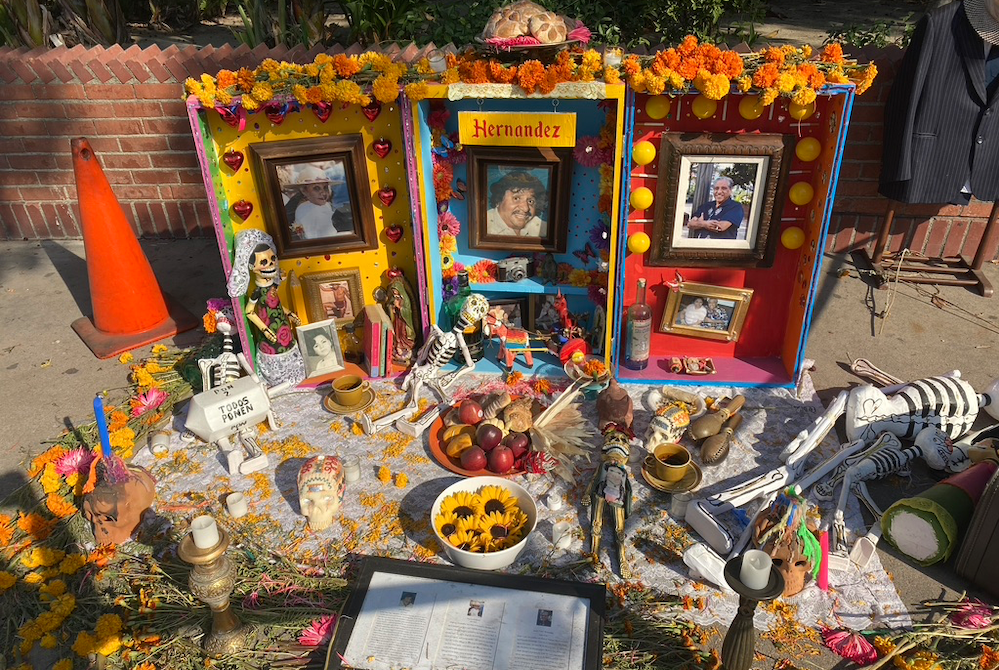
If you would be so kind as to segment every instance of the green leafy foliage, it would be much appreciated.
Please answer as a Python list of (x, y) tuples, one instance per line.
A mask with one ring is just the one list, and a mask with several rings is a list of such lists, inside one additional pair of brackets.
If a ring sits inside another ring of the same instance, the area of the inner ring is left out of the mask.
[(893, 44), (905, 49), (911, 39), (915, 27), (914, 14), (910, 13), (905, 17), (899, 20), (885, 20), (863, 24), (848, 24), (827, 33), (826, 43), (837, 42), (858, 48), (871, 45), (880, 48)]

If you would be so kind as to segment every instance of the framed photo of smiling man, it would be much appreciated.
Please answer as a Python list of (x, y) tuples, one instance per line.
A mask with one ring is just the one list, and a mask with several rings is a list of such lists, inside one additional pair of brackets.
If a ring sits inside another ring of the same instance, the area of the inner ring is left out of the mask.
[(571, 186), (571, 149), (468, 146), (468, 152), (470, 219), (469, 248), (474, 249), (495, 249), (507, 251), (566, 252), (568, 217), (568, 199)]

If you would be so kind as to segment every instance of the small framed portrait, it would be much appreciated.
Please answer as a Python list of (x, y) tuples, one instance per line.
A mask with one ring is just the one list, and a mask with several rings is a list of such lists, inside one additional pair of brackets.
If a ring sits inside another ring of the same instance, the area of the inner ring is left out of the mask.
[(536, 626), (551, 627), (553, 620), (553, 610), (547, 609), (538, 609), (537, 614)]
[(344, 361), (337, 329), (336, 319), (330, 319), (301, 325), (296, 328), (299, 347), (306, 365), (306, 377), (311, 378), (321, 376), (344, 369)]
[(511, 328), (533, 330), (533, 322), (531, 318), (530, 301), (527, 297), (514, 299), (510, 298), (494, 299), (489, 301), (489, 310), (488, 314), (494, 317), (498, 323), (501, 323)]
[(725, 266), (734, 267), (767, 267), (772, 265), (777, 235), (771, 235), (771, 229), (777, 230), (783, 201), (791, 138), (783, 135), (696, 135), (664, 133), (662, 137), (661, 154), (649, 265)]
[(407, 608), (411, 607), (416, 603), (417, 593), (413, 592), (408, 592), (404, 591), (401, 595), (399, 603), (401, 607)]
[(660, 327), (660, 332), (684, 335), (706, 339), (735, 342), (739, 339), (753, 293), (753, 289), (724, 287), (690, 282), (681, 282), (676, 290), (670, 291)]
[(469, 248), (474, 249), (546, 252), (566, 252), (569, 209), (568, 200), (571, 184), (571, 149), (471, 146), (467, 148), (469, 167), (469, 183), (468, 194), (470, 203)]
[(353, 322), (362, 311), (364, 306), (361, 287), (361, 272), (356, 268), (302, 274), (301, 278), (307, 314), (311, 323), (333, 318), (340, 327)]
[(300, 257), (319, 253), (357, 251), (377, 248), (378, 244), (362, 136), (356, 135), (256, 143), (249, 146), (263, 208), (262, 214), (275, 242), (279, 257)]
[(530, 299), (529, 319), (531, 324), (530, 329), (547, 335), (562, 325), (561, 317), (556, 304), (557, 295), (547, 294), (531, 294)]

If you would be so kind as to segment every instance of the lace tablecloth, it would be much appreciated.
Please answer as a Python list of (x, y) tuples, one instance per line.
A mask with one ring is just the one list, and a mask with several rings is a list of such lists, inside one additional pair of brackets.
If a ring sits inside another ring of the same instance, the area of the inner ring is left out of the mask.
[[(443, 563), (428, 517), (435, 497), (458, 477), (432, 459), (426, 434), (418, 440), (389, 429), (377, 435), (365, 436), (351, 418), (328, 413), (320, 404), (326, 388), (290, 393), (273, 400), (272, 407), (280, 427), (274, 432), (261, 427), (258, 439), (270, 459), (269, 468), (249, 476), (228, 475), (219, 451), (205, 443), (185, 444), (179, 439), (185, 416), (176, 417), (169, 453), (156, 458), (144, 448), (133, 461), (150, 468), (158, 480), (158, 506), (171, 512), (212, 513), (221, 523), (252, 533), (273, 549), (310, 560), (349, 552)], [(632, 461), (633, 511), (627, 522), (627, 554), (635, 579), (659, 593), (683, 597), (687, 607), (684, 616), (697, 623), (729, 622), (735, 616), (737, 597), (690, 578), (680, 556), (684, 547), (697, 539), (687, 527), (669, 517), (670, 497), (650, 487), (641, 476), (641, 458)], [(510, 572), (555, 574), (616, 583), (612, 522), (605, 518), (600, 567), (583, 564), (589, 529), (588, 511), (579, 501), (599, 459), (600, 439), (594, 426), (594, 458), (572, 486), (551, 474), (522, 476), (518, 479), (538, 500), (539, 522), (520, 558), (509, 568)], [(823, 410), (806, 373), (797, 390), (701, 387), (700, 393), (717, 397), (745, 394), (744, 418), (729, 456), (719, 465), (703, 468), (704, 478), (696, 494), (710, 494), (780, 465), (778, 453), (797, 433), (808, 427)], [(839, 623), (855, 629), (907, 626), (911, 621), (891, 581), (876, 556), (866, 569), (831, 574), (831, 590), (825, 594), (812, 584), (788, 602), (797, 606), (797, 621), (807, 626)], [(305, 458), (322, 453), (359, 456), (363, 467), (360, 480), (348, 486), (340, 517), (325, 532), (310, 532), (299, 509), (296, 476)], [(367, 412), (375, 418), (401, 405), (403, 395), (392, 383), (376, 383), (377, 398)], [(236, 521), (228, 517), (221, 502), (229, 492), (243, 491), (251, 502), (251, 514)], [(649, 387), (634, 385), (626, 387), (635, 401), (635, 433), (643, 436), (650, 417), (639, 400)], [(572, 545), (563, 551), (552, 546), (552, 524), (568, 520), (576, 530)], [(495, 377), (468, 377), (462, 381), (464, 394), (503, 385)], [(852, 499), (845, 522), (850, 532), (866, 532), (856, 499)], [(810, 457), (813, 464), (840, 446), (832, 433)], [(760, 608), (756, 625), (765, 629), (775, 614)], [(594, 424), (596, 415), (592, 400), (584, 400), (583, 415)], [(384, 465), (394, 477), (385, 484), (376, 475)], [(546, 505), (553, 495), (563, 502), (555, 512)], [(409, 480), (403, 488), (396, 485), (400, 473)]]

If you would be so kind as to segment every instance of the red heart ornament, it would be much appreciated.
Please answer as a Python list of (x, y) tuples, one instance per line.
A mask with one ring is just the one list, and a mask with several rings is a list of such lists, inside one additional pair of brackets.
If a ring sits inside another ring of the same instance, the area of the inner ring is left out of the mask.
[(388, 186), (381, 188), (378, 192), (378, 196), (382, 203), (387, 207), (391, 205), (394, 201), (397, 193), (395, 188)]
[(375, 154), (376, 154), (383, 159), (389, 154), (392, 148), (392, 144), (388, 139), (380, 138), (373, 143), (372, 148)]
[(285, 120), (286, 112), (285, 106), (272, 103), (272, 104), (265, 107), (265, 113), (269, 120), (275, 125), (280, 125)]
[(385, 230), (386, 236), (394, 243), (398, 243), (402, 238), (404, 233), (404, 229), (400, 225), (396, 224), (388, 227)]
[(362, 107), (362, 111), (369, 121), (374, 121), (379, 116), (381, 109), (381, 104), (376, 101), (372, 101), (370, 104)]
[(225, 152), (223, 156), (223, 161), (235, 172), (239, 170), (244, 161), (244, 156), (242, 152), (231, 150)]
[(311, 105), (313, 111), (321, 123), (325, 123), (331, 115), (332, 110), (332, 106), (329, 104), (323, 102)]
[(249, 217), (253, 210), (253, 206), (252, 203), (246, 200), (242, 200), (235, 202), (232, 206), (233, 211), (242, 219), (245, 220)]

